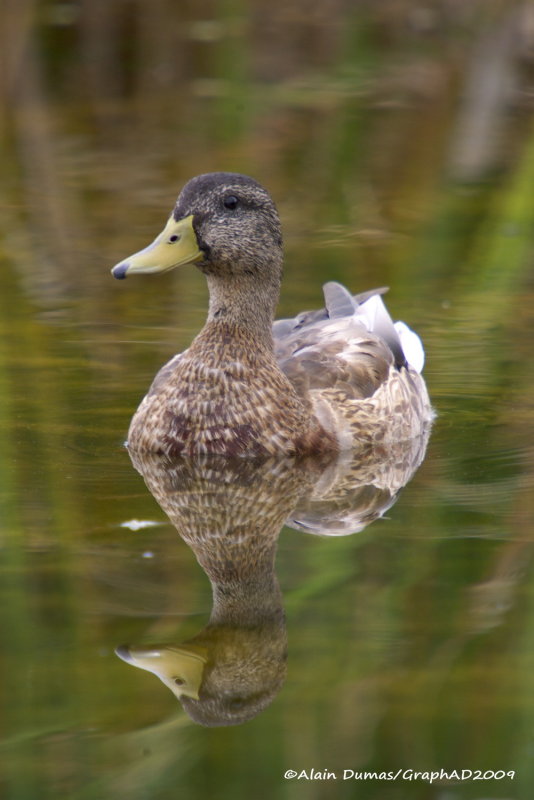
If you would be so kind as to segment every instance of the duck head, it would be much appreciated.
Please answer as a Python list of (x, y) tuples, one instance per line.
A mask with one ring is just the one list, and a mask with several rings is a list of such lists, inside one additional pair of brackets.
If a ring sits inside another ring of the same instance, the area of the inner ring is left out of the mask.
[(133, 274), (165, 272), (180, 266), (194, 264), (207, 275), (246, 278), (268, 274), (280, 280), (282, 260), (282, 238), (280, 220), (274, 203), (267, 191), (252, 178), (236, 173), (217, 172), (198, 176), (189, 181), (181, 192), (171, 215), (163, 230), (151, 244), (113, 267), (112, 273), (115, 278), (122, 279)]

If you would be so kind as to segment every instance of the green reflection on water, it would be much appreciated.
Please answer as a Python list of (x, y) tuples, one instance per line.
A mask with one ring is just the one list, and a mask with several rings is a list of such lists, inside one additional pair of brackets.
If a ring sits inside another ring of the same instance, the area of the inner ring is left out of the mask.
[[(533, 137), (528, 116), (528, 51), (504, 39), (521, 4), (487, 3), (487, 14), (463, 17), (404, 7), (382, 12), (367, 4), (357, 15), (326, 7), (311, 18), (290, 3), (293, 14), (225, 2), (215, 20), (206, 9), (185, 12), (160, 0), (143, 16), (143, 3), (115, 16), (118, 4), (90, 4), (76, 20), (51, 23), (48, 17), (71, 8), (41, 3), (38, 21), (12, 13), (1, 36), (7, 64), (0, 81), (4, 117), (0, 224), (3, 232), (0, 304), (0, 494), (2, 537), (2, 797), (169, 798), (183, 791), (189, 796), (341, 797), (530, 797), (532, 772), (534, 618), (532, 604), (533, 449), (532, 367)], [(193, 726), (164, 687), (121, 663), (112, 652), (123, 641), (187, 639), (205, 624), (212, 604), (208, 582), (192, 556), (165, 521), (120, 447), (129, 417), (157, 367), (200, 328), (207, 298), (201, 277), (193, 271), (123, 288), (112, 283), (107, 270), (123, 254), (148, 241), (164, 221), (179, 187), (191, 174), (218, 168), (251, 172), (271, 188), (285, 220), (287, 264), (280, 314), (319, 305), (321, 281), (335, 277), (355, 290), (390, 284), (389, 307), (421, 332), (427, 347), (427, 378), (439, 415), (427, 460), (386, 519), (356, 536), (333, 540), (310, 539), (287, 529), (280, 538), (277, 566), (287, 618), (289, 661), (285, 687), (265, 713), (238, 729), (207, 730)], [(415, 768), (517, 769), (517, 780), (430, 788), (424, 784), (284, 782), (286, 768), (389, 770)], [(487, 47), (512, 86), (512, 96), (468, 92)], [(482, 114), (490, 114), (475, 156), (463, 131)], [(163, 521), (163, 525), (134, 532), (119, 525), (129, 519)]]

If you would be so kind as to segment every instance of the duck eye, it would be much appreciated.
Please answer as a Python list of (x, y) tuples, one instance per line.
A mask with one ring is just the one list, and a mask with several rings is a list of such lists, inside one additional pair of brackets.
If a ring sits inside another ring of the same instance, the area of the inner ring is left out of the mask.
[(228, 195), (223, 199), (223, 203), (224, 207), (230, 210), (234, 210), (239, 204), (239, 199), (234, 195)]

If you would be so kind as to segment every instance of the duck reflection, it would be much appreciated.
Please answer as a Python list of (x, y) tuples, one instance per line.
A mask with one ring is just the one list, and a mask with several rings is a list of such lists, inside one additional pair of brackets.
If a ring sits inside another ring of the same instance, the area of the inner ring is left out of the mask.
[(429, 432), (421, 437), (389, 447), (373, 448), (356, 456), (289, 458), (259, 460), (229, 459), (218, 455), (174, 459), (152, 454), (130, 453), (134, 465), (144, 478), (149, 489), (186, 543), (190, 546), (212, 585), (213, 605), (209, 621), (198, 634), (184, 642), (152, 646), (121, 645), (116, 652), (125, 662), (156, 674), (178, 698), (191, 719), (205, 726), (237, 725), (257, 715), (273, 700), (285, 680), (287, 655), (287, 637), (281, 592), (275, 572), (275, 558), (279, 533), (283, 525), (314, 534), (345, 535), (359, 531), (390, 508), (423, 459)]

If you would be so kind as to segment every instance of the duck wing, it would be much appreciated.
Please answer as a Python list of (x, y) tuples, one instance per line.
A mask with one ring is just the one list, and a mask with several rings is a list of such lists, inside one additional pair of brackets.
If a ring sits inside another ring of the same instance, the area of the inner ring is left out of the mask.
[(369, 397), (387, 380), (391, 370), (407, 367), (410, 360), (402, 345), (409, 335), (415, 337), (422, 352), (419, 338), (403, 324), (402, 334), (391, 318), (381, 298), (388, 289), (382, 288), (352, 296), (340, 283), (330, 282), (324, 285), (325, 308), (318, 311), (304, 312), (293, 319), (277, 321), (273, 327), (276, 355), (281, 368), (290, 379), (301, 396), (314, 389), (338, 388), (343, 390), (345, 397), (357, 399)]

